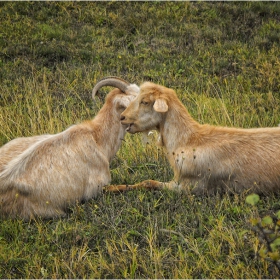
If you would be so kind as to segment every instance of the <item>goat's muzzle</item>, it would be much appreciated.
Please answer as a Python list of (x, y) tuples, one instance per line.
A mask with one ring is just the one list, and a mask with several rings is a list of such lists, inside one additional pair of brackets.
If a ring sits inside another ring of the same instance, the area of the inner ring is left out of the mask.
[(132, 121), (131, 119), (126, 117), (125, 115), (121, 115), (120, 120), (122, 125), (126, 126), (126, 132), (135, 133), (134, 130), (133, 128), (132, 130), (132, 126), (134, 125), (133, 119)]
[(126, 121), (123, 119), (121, 122), (122, 125), (125, 126), (126, 126), (126, 132), (128, 132), (132, 133), (131, 129), (134, 123), (130, 123)]

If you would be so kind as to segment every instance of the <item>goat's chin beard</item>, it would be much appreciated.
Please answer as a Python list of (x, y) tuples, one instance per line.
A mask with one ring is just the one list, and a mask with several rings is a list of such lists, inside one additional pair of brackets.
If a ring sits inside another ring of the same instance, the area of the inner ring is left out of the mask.
[(139, 133), (145, 131), (145, 129), (141, 129), (137, 124), (133, 123), (131, 124), (129, 124), (126, 129), (126, 133), (127, 132), (131, 134)]
[(129, 124), (126, 129), (126, 133), (127, 132), (131, 134), (134, 134), (138, 132), (141, 132), (137, 130), (135, 126), (135, 124)]
[(139, 133), (144, 132), (148, 132), (157, 128), (150, 128), (142, 127), (142, 128), (137, 125), (138, 124), (132, 123), (134, 124), (129, 124), (126, 129), (126, 133), (127, 132), (131, 134)]

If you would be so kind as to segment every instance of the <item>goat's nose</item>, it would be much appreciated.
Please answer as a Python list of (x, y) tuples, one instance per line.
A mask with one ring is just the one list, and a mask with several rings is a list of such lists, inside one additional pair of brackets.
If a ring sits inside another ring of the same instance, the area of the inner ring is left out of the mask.
[(125, 120), (125, 116), (121, 116), (120, 120), (122, 121)]

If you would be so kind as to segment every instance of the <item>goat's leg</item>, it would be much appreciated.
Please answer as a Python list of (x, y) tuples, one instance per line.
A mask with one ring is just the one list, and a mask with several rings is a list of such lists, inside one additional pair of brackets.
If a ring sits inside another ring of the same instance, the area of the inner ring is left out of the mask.
[(105, 186), (103, 189), (103, 191), (108, 192), (112, 192), (116, 193), (117, 192), (122, 192), (137, 189), (150, 189), (148, 190), (156, 189), (160, 189), (164, 188), (166, 183), (159, 182), (159, 181), (150, 180), (146, 180), (144, 181), (134, 185), (113, 185)]
[(191, 190), (191, 194), (197, 196), (204, 196), (208, 194), (211, 194), (211, 192), (208, 188), (208, 178), (204, 178), (197, 181), (198, 180), (191, 181), (189, 182), (189, 186), (192, 186)]

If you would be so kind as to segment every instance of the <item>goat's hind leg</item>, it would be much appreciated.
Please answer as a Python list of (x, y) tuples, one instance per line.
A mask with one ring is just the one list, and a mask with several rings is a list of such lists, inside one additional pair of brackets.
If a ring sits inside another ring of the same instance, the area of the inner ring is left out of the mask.
[(136, 189), (142, 189), (155, 190), (162, 189), (165, 187), (165, 183), (160, 182), (158, 181), (150, 180), (146, 180), (144, 181), (134, 185), (113, 185), (105, 186), (103, 189), (104, 192), (111, 192), (116, 193), (133, 190)]

